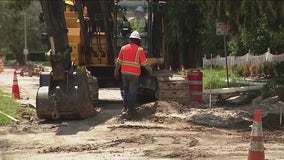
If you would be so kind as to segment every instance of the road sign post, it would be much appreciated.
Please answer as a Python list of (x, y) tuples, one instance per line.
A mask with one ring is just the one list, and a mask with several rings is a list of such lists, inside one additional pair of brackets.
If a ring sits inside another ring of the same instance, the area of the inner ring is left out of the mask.
[(228, 29), (227, 24), (226, 24), (223, 22), (217, 22), (216, 25), (216, 35), (223, 35), (224, 41), (224, 49), (225, 55), (226, 69), (227, 85), (229, 88), (229, 80), (228, 69), (227, 56), (226, 41), (226, 36), (228, 33)]
[(29, 52), (27, 48), (27, 33), (26, 18), (26, 13), (24, 13), (24, 41), (25, 45), (23, 51), (25, 64), (27, 64), (27, 56)]
[(28, 49), (26, 48), (24, 48), (23, 51), (24, 56), (25, 64), (27, 64), (27, 56), (29, 53)]

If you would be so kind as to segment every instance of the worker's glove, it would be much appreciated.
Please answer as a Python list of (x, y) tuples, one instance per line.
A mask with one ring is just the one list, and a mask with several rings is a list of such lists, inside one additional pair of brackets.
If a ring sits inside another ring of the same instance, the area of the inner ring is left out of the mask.
[(117, 81), (119, 78), (119, 72), (114, 72), (114, 77)]

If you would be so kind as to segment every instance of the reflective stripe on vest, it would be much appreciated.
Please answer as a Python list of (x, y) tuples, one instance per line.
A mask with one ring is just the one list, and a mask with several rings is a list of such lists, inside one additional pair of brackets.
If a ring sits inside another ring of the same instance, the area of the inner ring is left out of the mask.
[(130, 25), (133, 30), (137, 30), (139, 32), (143, 32), (145, 30), (145, 26), (146, 22), (145, 18), (143, 18), (139, 20), (135, 19), (134, 18), (131, 22), (130, 20)]

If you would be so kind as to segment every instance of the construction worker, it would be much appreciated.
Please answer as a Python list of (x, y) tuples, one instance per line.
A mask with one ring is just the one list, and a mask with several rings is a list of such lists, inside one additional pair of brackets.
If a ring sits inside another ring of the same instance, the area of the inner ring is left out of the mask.
[(132, 30), (135, 30), (141, 33), (146, 31), (146, 21), (147, 21), (145, 17), (144, 16), (144, 10), (142, 6), (138, 6), (135, 10), (134, 13), (134, 17), (130, 19), (129, 20), (130, 26)]
[(135, 110), (135, 103), (137, 94), (138, 82), (138, 77), (140, 76), (141, 70), (141, 66), (145, 67), (150, 74), (151, 76), (152, 72), (152, 69), (148, 63), (145, 54), (144, 49), (140, 46), (140, 42), (141, 38), (139, 32), (137, 31), (133, 31), (129, 37), (130, 41), (130, 43), (125, 45), (121, 47), (117, 60), (116, 66), (114, 71), (114, 75), (115, 79), (119, 79), (119, 70), (121, 71), (122, 85), (122, 86), (124, 93), (123, 97), (124, 103), (123, 113), (126, 113), (131, 116), (134, 114)]

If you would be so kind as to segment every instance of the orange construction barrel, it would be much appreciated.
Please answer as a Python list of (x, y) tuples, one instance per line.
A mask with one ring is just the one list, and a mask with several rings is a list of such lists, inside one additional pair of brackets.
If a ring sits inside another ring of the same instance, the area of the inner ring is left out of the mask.
[(202, 72), (199, 70), (195, 69), (191, 69), (188, 73), (187, 78), (189, 82), (189, 99), (192, 101), (202, 101), (203, 95), (202, 78)]

